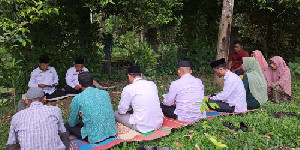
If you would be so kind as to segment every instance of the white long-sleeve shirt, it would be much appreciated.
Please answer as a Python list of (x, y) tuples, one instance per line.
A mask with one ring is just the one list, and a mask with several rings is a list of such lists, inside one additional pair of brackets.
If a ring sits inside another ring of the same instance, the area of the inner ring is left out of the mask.
[(118, 113), (121, 114), (125, 114), (128, 110), (130, 105), (131, 105), (133, 110), (133, 114), (130, 116), (129, 123), (131, 124), (135, 124), (137, 128), (139, 131), (144, 133), (152, 131), (160, 128), (163, 122), (163, 115), (162, 110), (160, 107), (160, 102), (159, 100), (157, 87), (155, 83), (151, 81), (147, 81), (140, 78), (134, 80), (132, 84), (127, 85), (123, 90), (121, 95), (121, 99), (118, 108)]
[(177, 80), (172, 82), (170, 86), (169, 92), (163, 102), (164, 105), (170, 106), (176, 103), (176, 108), (174, 113), (178, 116), (178, 120), (188, 122), (194, 122), (200, 119), (201, 118), (206, 118), (206, 112), (201, 113), (200, 108), (201, 108), (201, 104), (197, 104), (196, 102), (201, 102), (204, 97), (204, 85), (203, 85), (201, 80), (192, 76), (191, 74), (186, 74), (181, 77), (181, 78)]
[[(77, 71), (75, 67), (72, 67), (68, 69), (66, 75), (66, 81), (67, 85), (68, 85), (73, 88), (75, 88), (75, 86), (79, 84), (78, 78), (78, 74), (81, 73)], [(83, 68), (81, 72), (88, 72), (88, 69), (84, 67)]]
[(52, 86), (53, 84), (53, 87), (46, 87), (42, 88), (45, 93), (51, 94), (55, 91), (55, 87), (58, 83), (58, 76), (56, 71), (54, 67), (50, 67), (50, 65), (47, 70), (44, 73), (42, 70), (41, 71), (39, 67), (35, 69), (31, 72), (31, 75), (30, 80), (28, 84), (28, 87), (38, 87), (39, 84), (51, 85)]
[(247, 111), (246, 92), (242, 81), (239, 76), (238, 76), (230, 71), (229, 71), (225, 74), (224, 79), (224, 84), (223, 91), (219, 93), (215, 96), (211, 97), (212, 100), (218, 100), (229, 104), (229, 106), (235, 106), (235, 108), (234, 112), (243, 112)]

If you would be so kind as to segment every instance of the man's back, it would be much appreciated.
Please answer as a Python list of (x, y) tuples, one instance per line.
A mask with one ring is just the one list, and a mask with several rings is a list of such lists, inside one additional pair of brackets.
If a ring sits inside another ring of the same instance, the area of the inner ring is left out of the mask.
[(69, 121), (70, 126), (75, 126), (78, 120), (77, 121), (78, 112), (81, 111), (83, 120), (84, 126), (81, 130), (82, 138), (88, 137), (89, 142), (93, 143), (101, 141), (111, 136), (115, 136), (117, 131), (115, 123), (114, 114), (110, 100), (108, 92), (94, 88), (89, 87), (79, 94), (72, 100), (71, 107), (71, 111)]
[[(154, 82), (140, 79), (138, 79), (131, 84), (127, 86), (123, 89), (122, 96), (122, 98), (119, 106), (123, 105), (123, 103), (130, 102), (134, 112), (131, 116), (129, 122), (132, 124), (136, 124), (138, 129), (143, 132), (148, 132), (155, 129), (158, 129), (161, 125), (163, 121), (163, 114), (161, 109), (159, 100), (157, 87)], [(119, 110), (123, 108), (119, 107)], [(125, 112), (128, 110), (124, 110)]]
[(21, 147), (21, 149), (29, 149), (36, 150), (34, 149), (45, 150), (51, 149), (56, 150), (61, 150), (65, 149), (65, 147), (60, 139), (58, 133), (67, 132), (63, 124), (61, 111), (58, 107), (52, 106), (46, 106), (39, 102), (33, 102), (30, 107), (26, 109), (21, 111), (14, 115), (11, 123), (10, 136), (9, 134), (8, 144), (15, 144), (17, 138), (18, 139)]
[(206, 113), (201, 113), (200, 110), (201, 105), (196, 103), (197, 102), (201, 102), (204, 97), (204, 85), (203, 85), (201, 80), (192, 76), (191, 74), (185, 74), (179, 79), (171, 83), (169, 92), (165, 100), (164, 99), (164, 104), (168, 105), (172, 105), (172, 104), (175, 100), (176, 104), (175, 114), (177, 114), (179, 120), (188, 122), (192, 122), (197, 120), (201, 118), (205, 118), (206, 117)]

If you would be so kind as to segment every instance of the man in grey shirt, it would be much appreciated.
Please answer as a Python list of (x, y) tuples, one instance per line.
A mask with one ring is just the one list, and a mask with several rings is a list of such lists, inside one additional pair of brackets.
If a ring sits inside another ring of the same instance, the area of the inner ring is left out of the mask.
[(7, 143), (8, 149), (12, 150), (21, 149), (52, 150), (63, 150), (69, 147), (68, 135), (64, 126), (62, 117), (62, 113), (59, 107), (53, 106), (47, 106), (42, 104), (47, 100), (42, 89), (38, 87), (33, 87), (28, 90), (26, 94), (25, 102), (29, 107), (26, 109), (20, 111), (14, 115), (12, 119), (9, 133), (9, 137)]

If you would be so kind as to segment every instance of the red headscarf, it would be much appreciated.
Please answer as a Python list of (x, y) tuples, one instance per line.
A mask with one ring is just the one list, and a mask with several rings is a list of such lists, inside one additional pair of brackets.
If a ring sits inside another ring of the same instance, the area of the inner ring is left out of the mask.
[(268, 84), (271, 83), (270, 74), (271, 70), (268, 66), (268, 64), (261, 52), (262, 51), (256, 50), (254, 52), (253, 50), (254, 57), (259, 63), (260, 66), (266, 80)]
[(278, 82), (283, 89), (284, 89), (285, 93), (291, 96), (291, 75), (290, 70), (287, 66), (285, 62), (282, 57), (278, 56), (274, 56), (274, 57), (269, 60), (271, 60), (276, 64), (277, 68), (276, 70), (272, 70), (271, 73), (271, 81), (274, 82)]

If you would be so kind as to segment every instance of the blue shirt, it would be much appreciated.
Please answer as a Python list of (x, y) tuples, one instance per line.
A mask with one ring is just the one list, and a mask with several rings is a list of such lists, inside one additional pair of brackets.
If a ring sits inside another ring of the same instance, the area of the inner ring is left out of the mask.
[(90, 143), (95, 143), (103, 140), (111, 136), (116, 136), (117, 130), (115, 122), (114, 113), (108, 92), (94, 88), (89, 87), (72, 99), (71, 106), (70, 116), (68, 122), (71, 127), (75, 127), (78, 122), (79, 118), (78, 114), (80, 110), (82, 114), (82, 121), (84, 125), (81, 130), (81, 134), (83, 139), (87, 136)]

